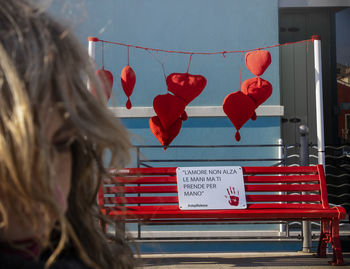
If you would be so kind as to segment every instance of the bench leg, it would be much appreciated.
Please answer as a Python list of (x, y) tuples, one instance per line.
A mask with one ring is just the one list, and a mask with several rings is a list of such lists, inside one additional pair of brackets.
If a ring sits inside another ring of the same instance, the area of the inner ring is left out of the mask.
[(116, 220), (115, 223), (115, 234), (116, 238), (125, 238), (125, 222), (119, 221), (121, 220)]
[(107, 231), (107, 225), (105, 221), (101, 219), (99, 219), (99, 224), (103, 231), (103, 233), (105, 233), (106, 235)]
[[(107, 233), (107, 225), (106, 220), (105, 222), (102, 216), (100, 216), (102, 217), (98, 219), (98, 222), (100, 226), (105, 234)], [(101, 214), (104, 215), (108, 215), (108, 213), (106, 209), (101, 209)]]
[(342, 252), (339, 235), (339, 221), (338, 219), (334, 219), (331, 223), (332, 236), (331, 240), (333, 251), (333, 261), (329, 263), (332, 265), (344, 265)]
[(330, 243), (330, 233), (329, 220), (322, 220), (321, 223), (321, 230), (318, 247), (317, 254), (316, 256), (318, 257), (325, 258), (326, 256), (326, 254), (327, 244)]

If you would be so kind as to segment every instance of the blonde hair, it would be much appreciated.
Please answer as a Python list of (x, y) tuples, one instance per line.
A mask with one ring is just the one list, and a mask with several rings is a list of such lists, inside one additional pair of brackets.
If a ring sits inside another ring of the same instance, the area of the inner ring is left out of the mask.
[[(15, 214), (22, 223), (30, 223), (40, 235), (36, 239), (42, 247), (51, 247), (53, 251), (47, 262), (47, 267), (51, 265), (67, 244), (71, 245), (87, 265), (97, 268), (134, 268), (132, 254), (122, 235), (116, 235), (113, 245), (98, 225), (97, 218), (101, 217), (96, 202), (96, 195), (103, 178), (107, 176), (105, 154), (109, 153), (109, 167), (117, 168), (124, 167), (129, 160), (129, 152), (130, 144), (127, 132), (116, 118), (106, 109), (101, 96), (97, 99), (87, 91), (87, 80), (91, 81), (97, 88), (99, 84), (95, 77), (93, 69), (85, 48), (78, 42), (69, 29), (60, 25), (38, 8), (28, 1), (20, 0), (0, 0), (0, 186), (0, 227), (6, 234), (9, 212)], [(54, 195), (52, 164), (49, 157), (50, 147), (44, 138), (45, 112), (47, 100), (62, 113), (62, 118), (76, 129), (78, 139), (72, 145), (73, 164), (71, 188), (68, 200), (68, 209), (65, 216), (61, 211)], [(54, 229), (59, 230), (60, 240), (54, 244), (49, 240), (52, 233), (51, 219), (58, 219)]]

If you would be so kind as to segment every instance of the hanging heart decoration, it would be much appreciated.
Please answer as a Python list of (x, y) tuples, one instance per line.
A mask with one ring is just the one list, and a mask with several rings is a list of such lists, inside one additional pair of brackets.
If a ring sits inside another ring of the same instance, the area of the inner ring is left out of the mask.
[(256, 51), (252, 51), (245, 54), (245, 63), (247, 67), (256, 77), (244, 81), (241, 86), (241, 90), (227, 95), (223, 103), (223, 110), (230, 120), (236, 129), (235, 140), (240, 141), (241, 137), (239, 131), (242, 127), (249, 119), (256, 120), (257, 116), (255, 110), (257, 108), (271, 96), (272, 92), (272, 86), (268, 81), (261, 78), (260, 77), (266, 70), (271, 63), (271, 54), (267, 51), (260, 50)]
[(122, 69), (120, 77), (121, 77), (121, 82), (123, 90), (128, 99), (126, 103), (126, 107), (127, 109), (131, 109), (132, 105), (130, 99), (131, 94), (132, 96), (133, 91), (136, 81), (136, 76), (134, 70), (128, 65)]
[[(108, 101), (110, 97), (112, 92), (113, 84), (113, 76), (111, 72), (103, 68), (96, 71), (96, 75), (99, 79), (101, 81), (102, 87), (107, 98)], [(96, 90), (94, 86), (92, 86), (91, 89), (91, 93), (95, 96), (97, 95)]]
[(261, 76), (265, 71), (271, 63), (271, 56), (269, 51), (261, 50), (256, 50), (258, 51), (253, 51), (246, 53), (245, 58), (245, 63), (248, 69), (256, 76)]
[(259, 77), (249, 79), (245, 80), (242, 84), (242, 92), (247, 95), (253, 99), (256, 105), (256, 108), (266, 101), (271, 95), (272, 93), (272, 85), (266, 80), (262, 79)]
[(180, 131), (182, 125), (182, 121), (187, 121), (188, 116), (185, 110), (186, 106), (198, 96), (204, 89), (206, 85), (206, 78), (200, 75), (192, 75), (188, 73), (171, 73), (166, 79), (169, 93), (156, 96), (153, 101), (154, 110), (157, 115), (156, 117), (152, 117), (149, 122), (151, 131), (164, 147), (164, 150), (170, 144)]
[(233, 124), (237, 131), (235, 135), (236, 141), (240, 141), (241, 137), (239, 131), (244, 124), (251, 118), (255, 110), (255, 103), (251, 98), (240, 91), (235, 92), (231, 93), (226, 96), (223, 102), (223, 110)]
[(205, 77), (200, 75), (194, 75), (187, 73), (173, 73), (167, 76), (166, 81), (168, 87), (168, 91), (172, 92), (176, 96), (184, 100), (188, 104), (196, 98), (204, 89), (206, 85), (207, 81)]
[(168, 129), (164, 129), (158, 116), (155, 116), (151, 118), (150, 117), (149, 124), (151, 131), (161, 144), (165, 151), (168, 146), (180, 132), (182, 125), (182, 121), (181, 119), (177, 119)]
[(179, 119), (184, 112), (185, 111), (186, 103), (181, 99), (169, 93), (165, 94), (156, 96), (153, 101), (153, 105), (155, 112), (157, 115), (161, 123), (165, 130), (167, 130), (170, 126), (174, 124), (175, 121)]

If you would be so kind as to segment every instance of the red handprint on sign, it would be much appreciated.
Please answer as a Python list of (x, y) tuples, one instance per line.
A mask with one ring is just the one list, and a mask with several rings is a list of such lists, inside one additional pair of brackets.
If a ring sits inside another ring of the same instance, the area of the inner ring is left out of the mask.
[(229, 196), (227, 196), (225, 195), (226, 198), (230, 198), (229, 199), (228, 201), (231, 206), (238, 206), (239, 202), (239, 191), (236, 192), (234, 187), (229, 187), (228, 189), (227, 187), (227, 192)]

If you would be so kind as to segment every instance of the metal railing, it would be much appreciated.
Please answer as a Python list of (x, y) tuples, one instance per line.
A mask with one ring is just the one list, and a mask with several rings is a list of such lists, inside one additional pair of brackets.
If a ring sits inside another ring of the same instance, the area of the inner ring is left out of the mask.
[(145, 157), (146, 155), (142, 151), (151, 149), (155, 150), (159, 149), (163, 149), (163, 146), (153, 145), (135, 145), (136, 153), (137, 167), (152, 167), (151, 163), (152, 164), (169, 163), (211, 163), (215, 162), (226, 163), (239, 163), (246, 162), (251, 164), (256, 163), (269, 162), (272, 164), (269, 166), (284, 166), (286, 162), (286, 154), (288, 145), (278, 144), (267, 144), (261, 145), (257, 144), (255, 145), (180, 145), (168, 146), (167, 151), (182, 149), (184, 155), (188, 155), (183, 151), (189, 150), (193, 152), (191, 154), (195, 156), (202, 153), (198, 151), (196, 155), (195, 150), (216, 149), (222, 149), (226, 151), (231, 149), (239, 149), (240, 151), (249, 149), (253, 149), (260, 150), (265, 148), (275, 149), (280, 152), (280, 158), (276, 157), (266, 158), (251, 158), (247, 157), (243, 158), (242, 157), (232, 158), (208, 158), (205, 154), (204, 158), (194, 157), (188, 158), (181, 158), (167, 157), (172, 154), (168, 154), (163, 156), (166, 158), (152, 158), (150, 159)]

